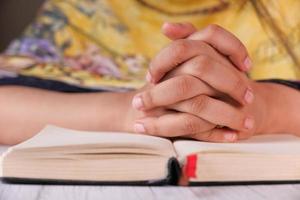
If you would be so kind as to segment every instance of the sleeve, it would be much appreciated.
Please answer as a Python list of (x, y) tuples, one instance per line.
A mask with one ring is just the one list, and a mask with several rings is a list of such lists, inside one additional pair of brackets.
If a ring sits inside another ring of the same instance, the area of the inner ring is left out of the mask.
[[(88, 2), (86, 1), (75, 0), (73, 1), (47, 1), (42, 7), (37, 16), (33, 21), (19, 37), (12, 41), (6, 50), (0, 56), (0, 70), (7, 71), (5, 74), (9, 73), (17, 78), (6, 78), (2, 83), (4, 84), (16, 81), (20, 84), (27, 83), (31, 86), (57, 90), (62, 90), (56, 86), (67, 85), (68, 89), (72, 86), (90, 91), (107, 91), (116, 92), (132, 90), (142, 87), (145, 81), (144, 78), (148, 61), (144, 57), (127, 55), (120, 55), (103, 47), (102, 43), (95, 39), (95, 30), (102, 30), (94, 27), (94, 24), (100, 24), (97, 17), (100, 12), (101, 5), (95, 1)], [(0, 77), (5, 75), (0, 71)]]
[(79, 93), (98, 92), (104, 92), (101, 90), (89, 88), (85, 88), (77, 86), (54, 80), (41, 79), (41, 78), (30, 76), (17, 75), (15, 76), (0, 76), (0, 87), (3, 86), (23, 86), (36, 88), (41, 89), (54, 91), (58, 92), (73, 93)]
[(269, 79), (265, 80), (260, 80), (257, 82), (268, 82), (280, 84), (293, 88), (300, 91), (300, 81), (282, 80), (284, 79)]

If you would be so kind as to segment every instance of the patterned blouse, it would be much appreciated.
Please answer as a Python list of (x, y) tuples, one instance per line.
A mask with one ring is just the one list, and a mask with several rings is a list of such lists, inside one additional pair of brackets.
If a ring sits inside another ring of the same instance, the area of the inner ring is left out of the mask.
[(20, 37), (14, 40), (0, 57), (0, 85), (10, 84), (31, 86), (67, 92), (77, 92), (107, 90), (116, 91), (140, 88), (144, 83), (144, 77), (150, 60), (158, 51), (170, 41), (160, 33), (160, 28), (164, 21), (185, 22), (190, 22), (200, 29), (209, 24), (219, 24), (235, 34), (246, 46), (253, 61), (254, 66), (250, 73), (250, 77), (257, 80), (270, 79), (275, 82), (299, 88), (300, 72), (300, 1), (296, 0), (213, 0), (161, 0), (84, 0), (48, 0), (43, 6), (37, 16)]

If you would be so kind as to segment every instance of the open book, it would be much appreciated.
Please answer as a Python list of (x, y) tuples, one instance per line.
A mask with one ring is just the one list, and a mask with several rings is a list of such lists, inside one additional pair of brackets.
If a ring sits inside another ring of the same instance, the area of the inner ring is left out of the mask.
[(1, 156), (1, 176), (3, 180), (10, 182), (68, 184), (159, 184), (181, 184), (186, 185), (236, 183), (247, 183), (296, 181), (300, 180), (300, 138), (288, 135), (282, 136), (258, 136), (251, 139), (232, 144), (211, 143), (189, 140), (177, 140), (173, 142), (167, 139), (139, 134), (103, 132), (90, 132), (70, 130), (52, 126), (48, 126), (35, 136), (21, 144), (11, 147)]

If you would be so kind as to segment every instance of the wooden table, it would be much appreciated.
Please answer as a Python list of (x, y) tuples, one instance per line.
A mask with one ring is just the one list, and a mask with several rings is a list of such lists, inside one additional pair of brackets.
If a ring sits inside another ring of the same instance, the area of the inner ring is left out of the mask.
[[(171, 187), (167, 186), (163, 187), (135, 187), (113, 186), (61, 186), (39, 185), (6, 184), (5, 184), (0, 182), (0, 200), (51, 200), (49, 199), (58, 200), (67, 200), (76, 199), (80, 200), (109, 199), (123, 199), (127, 200), (132, 199), (138, 199), (147, 200), (154, 199), (173, 200), (182, 199), (186, 200), (201, 199), (214, 200), (218, 199), (223, 200), (261, 200), (265, 199), (280, 200), (300, 200), (300, 184), (278, 185), (243, 186), (230, 186), (208, 187)], [(3, 147), (0, 147), (0, 152), (3, 152), (7, 148)]]

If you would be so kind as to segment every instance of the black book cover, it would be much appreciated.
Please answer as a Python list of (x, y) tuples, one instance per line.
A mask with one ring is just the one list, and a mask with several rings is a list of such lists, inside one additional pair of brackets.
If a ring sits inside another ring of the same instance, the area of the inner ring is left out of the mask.
[(3, 177), (1, 178), (2, 182), (6, 183), (17, 184), (36, 184), (57, 185), (115, 185), (130, 186), (128, 185), (135, 186), (143, 186), (147, 185), (151, 186), (172, 185), (177, 185), (181, 172), (180, 166), (178, 160), (173, 157), (169, 159), (168, 164), (166, 167), (168, 168), (168, 174), (165, 178), (157, 180), (134, 181), (91, 181), (85, 180), (87, 181), (79, 180), (71, 180), (49, 179), (33, 179), (29, 178), (13, 177)]

